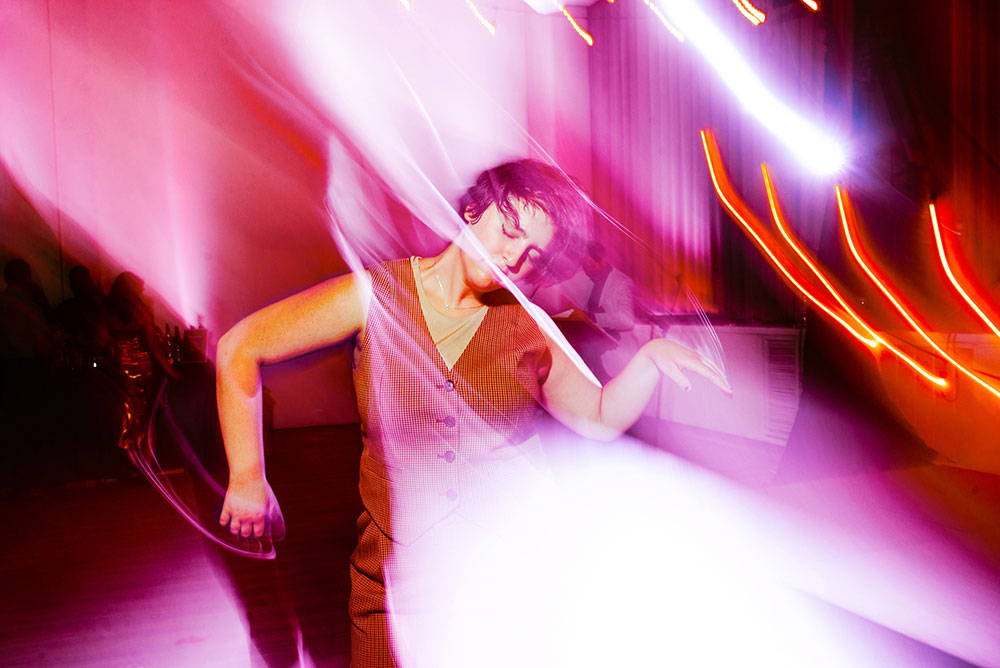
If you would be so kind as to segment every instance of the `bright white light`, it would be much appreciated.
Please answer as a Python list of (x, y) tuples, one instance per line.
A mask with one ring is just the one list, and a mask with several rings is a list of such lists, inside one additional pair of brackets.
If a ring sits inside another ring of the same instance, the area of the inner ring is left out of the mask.
[(671, 21), (703, 55), (747, 110), (776, 135), (812, 170), (821, 174), (835, 173), (844, 165), (846, 157), (839, 143), (813, 126), (774, 95), (764, 84), (739, 52), (720, 30), (690, 0), (665, 0), (660, 5)]
[(606, 668), (610, 666), (738, 666), (752, 668), (872, 668), (849, 639), (832, 633), (820, 608), (795, 592), (785, 578), (799, 567), (774, 556), (789, 551), (784, 544), (772, 551), (764, 536), (777, 525), (760, 514), (761, 507), (723, 482), (668, 457), (622, 441), (614, 444), (554, 443), (545, 446), (553, 477), (506, 478), (466, 528), (466, 514), (396, 553), (389, 598), (395, 605), (391, 621), (402, 665), (417, 668), (507, 668)]

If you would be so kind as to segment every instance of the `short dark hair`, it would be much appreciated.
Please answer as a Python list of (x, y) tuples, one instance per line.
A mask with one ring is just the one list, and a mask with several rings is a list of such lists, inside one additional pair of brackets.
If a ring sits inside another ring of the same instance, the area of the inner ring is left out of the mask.
[(31, 271), (30, 266), (26, 261), (21, 258), (13, 258), (5, 264), (3, 272), (4, 278), (8, 285), (27, 281), (31, 280)]
[(572, 274), (578, 267), (591, 238), (592, 213), (589, 201), (578, 183), (560, 170), (541, 162), (528, 158), (502, 164), (482, 172), (459, 201), (459, 213), (472, 222), (477, 221), (491, 205), (495, 205), (498, 211), (509, 220), (517, 222), (518, 218), (515, 202), (530, 204), (542, 210), (553, 223), (554, 231), (553, 239), (529, 280), (537, 283), (554, 282)]

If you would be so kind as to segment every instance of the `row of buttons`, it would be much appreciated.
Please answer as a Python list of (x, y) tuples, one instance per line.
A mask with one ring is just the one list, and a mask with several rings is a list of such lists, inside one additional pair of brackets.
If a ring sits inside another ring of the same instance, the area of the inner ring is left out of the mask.
[[(442, 458), (448, 463), (453, 463), (456, 458), (456, 452), (449, 450), (442, 455), (438, 455), (438, 458)], [(447, 392), (453, 392), (455, 389), (455, 384), (453, 380), (448, 380), (439, 388)], [(452, 416), (446, 416), (444, 419), (439, 421), (444, 423), (446, 427), (453, 428), (456, 424), (456, 419)], [(445, 493), (445, 497), (450, 501), (455, 501), (458, 497), (457, 492), (453, 489), (448, 489)]]

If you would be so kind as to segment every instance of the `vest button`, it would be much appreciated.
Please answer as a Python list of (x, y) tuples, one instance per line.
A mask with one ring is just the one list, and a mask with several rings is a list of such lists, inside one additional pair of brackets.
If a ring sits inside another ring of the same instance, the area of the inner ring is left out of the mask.
[(447, 416), (443, 421), (445, 425), (446, 426), (450, 428), (455, 426), (456, 422), (455, 418), (451, 416)]
[(446, 491), (445, 495), (448, 500), (453, 501), (457, 499), (458, 495), (456, 491), (452, 489), (450, 489)]
[(454, 451), (450, 450), (444, 453), (443, 457), (447, 463), (451, 463), (455, 461), (456, 455)]
[(444, 391), (447, 392), (451, 392), (455, 390), (455, 384), (452, 380), (448, 380), (444, 385)]

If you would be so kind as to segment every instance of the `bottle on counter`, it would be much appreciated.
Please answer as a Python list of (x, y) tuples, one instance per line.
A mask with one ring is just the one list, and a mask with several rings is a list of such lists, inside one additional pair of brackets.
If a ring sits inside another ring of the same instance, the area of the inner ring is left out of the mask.
[(173, 366), (177, 361), (174, 356), (174, 348), (172, 344), (172, 338), (169, 323), (164, 323), (164, 334), (163, 341), (166, 352), (166, 356), (169, 364)]
[(174, 358), (179, 362), (182, 360), (182, 339), (180, 333), (179, 327), (175, 325), (172, 345)]

